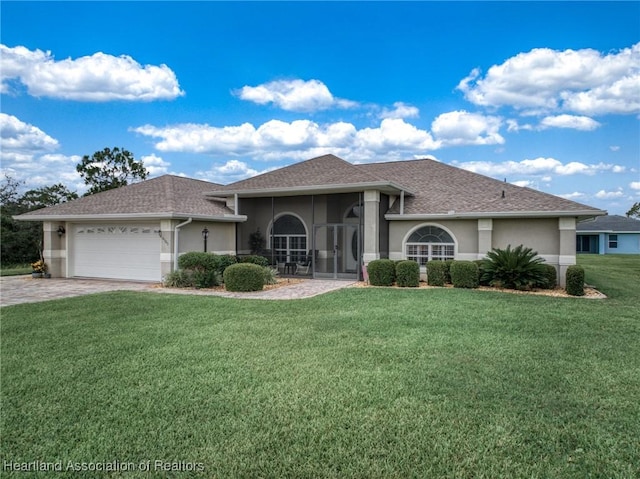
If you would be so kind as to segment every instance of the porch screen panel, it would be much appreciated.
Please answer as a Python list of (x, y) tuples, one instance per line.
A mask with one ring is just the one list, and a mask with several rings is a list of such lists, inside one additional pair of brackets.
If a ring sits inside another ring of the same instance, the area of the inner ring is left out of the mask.
[(303, 262), (307, 255), (307, 242), (306, 231), (303, 223), (296, 217), (292, 215), (283, 215), (275, 221), (272, 234), (273, 248), (277, 262), (281, 263), (288, 262)]

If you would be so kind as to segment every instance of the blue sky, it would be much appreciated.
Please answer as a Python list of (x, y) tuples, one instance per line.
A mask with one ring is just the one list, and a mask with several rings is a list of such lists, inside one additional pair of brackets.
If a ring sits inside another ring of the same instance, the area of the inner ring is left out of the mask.
[(640, 197), (640, 2), (298, 2), (290, 3), (268, 2), (1, 2), (1, 102), (0, 112), (2, 173), (25, 182), (24, 189), (61, 182), (81, 194), (86, 190), (74, 167), (83, 156), (108, 147), (125, 147), (144, 163), (154, 177), (168, 172), (224, 184), (330, 152), (354, 163), (403, 160), (426, 157), (608, 210), (610, 214), (624, 214)]

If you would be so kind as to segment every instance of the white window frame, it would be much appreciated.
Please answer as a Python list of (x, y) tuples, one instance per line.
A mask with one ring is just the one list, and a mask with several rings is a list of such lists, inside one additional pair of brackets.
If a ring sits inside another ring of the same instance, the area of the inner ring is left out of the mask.
[[(276, 216), (269, 226), (268, 244), (268, 248), (273, 250), (277, 263), (304, 262), (308, 254), (308, 230), (305, 222), (300, 216), (292, 212), (282, 212)], [(292, 216), (299, 220), (305, 230), (305, 234), (272, 234), (273, 228), (276, 221), (285, 216)], [(298, 247), (292, 247), (292, 244), (295, 240), (300, 238), (304, 240), (304, 248)], [(284, 247), (276, 248), (276, 244), (281, 242), (278, 240), (284, 240)]]
[[(455, 259), (457, 252), (457, 242), (455, 237), (451, 231), (439, 224), (429, 223), (425, 223), (412, 228), (407, 234), (404, 241), (403, 255), (405, 259), (416, 261), (423, 269), (428, 261), (442, 261), (450, 259)], [(453, 243), (445, 242), (409, 242), (408, 239), (417, 231), (426, 227), (434, 227), (443, 230), (453, 239)]]
[(611, 249), (617, 249), (618, 247), (618, 234), (609, 234), (608, 239), (608, 247)]

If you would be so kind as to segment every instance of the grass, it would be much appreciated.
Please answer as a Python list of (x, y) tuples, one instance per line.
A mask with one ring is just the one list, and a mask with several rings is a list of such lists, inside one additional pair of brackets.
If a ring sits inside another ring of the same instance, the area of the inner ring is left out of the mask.
[[(205, 472), (160, 473), (92, 473), (92, 477), (235, 477), (384, 478), (438, 477), (461, 478), (632, 478), (640, 475), (640, 378), (638, 257), (594, 257), (579, 258), (587, 270), (587, 280), (612, 296), (607, 300), (539, 297), (453, 289), (406, 290), (348, 289), (308, 300), (277, 302), (126, 292), (104, 294), (2, 308), (1, 390), (2, 416), (1, 461), (86, 463), (129, 462), (154, 461), (199, 463)], [(4, 469), (2, 477), (30, 477)], [(54, 477), (78, 477), (78, 473), (62, 472)]]
[(14, 265), (4, 266), (0, 267), (0, 276), (13, 276), (30, 274), (34, 269), (28, 264), (24, 264), (22, 265)]

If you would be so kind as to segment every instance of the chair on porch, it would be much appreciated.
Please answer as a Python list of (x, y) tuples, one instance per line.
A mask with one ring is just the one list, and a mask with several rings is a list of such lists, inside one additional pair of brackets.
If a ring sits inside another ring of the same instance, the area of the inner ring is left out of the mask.
[(307, 255), (304, 261), (297, 263), (296, 274), (300, 274), (309, 275), (311, 271), (313, 260), (312, 256), (313, 252), (312, 250), (309, 250)]

